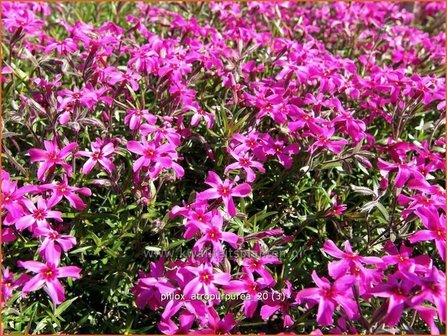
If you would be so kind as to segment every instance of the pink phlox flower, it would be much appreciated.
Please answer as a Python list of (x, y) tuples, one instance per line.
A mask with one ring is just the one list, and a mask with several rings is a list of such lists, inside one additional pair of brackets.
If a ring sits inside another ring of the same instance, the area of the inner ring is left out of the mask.
[(226, 242), (235, 249), (238, 247), (239, 237), (235, 233), (222, 231), (223, 222), (223, 218), (219, 211), (215, 211), (213, 215), (208, 223), (204, 223), (200, 221), (196, 221), (194, 224), (199, 228), (203, 235), (194, 245), (193, 250), (196, 253), (202, 251), (205, 245), (209, 244), (213, 247), (212, 255), (210, 261), (215, 264), (216, 264), (222, 261), (224, 256), (224, 249), (222, 243)]
[(156, 325), (162, 333), (169, 335), (179, 334), (180, 335), (190, 334), (193, 330), (192, 331), (192, 326), (196, 319), (196, 315), (186, 312), (180, 314), (178, 321), (178, 325), (170, 319), (163, 319)]
[(429, 208), (421, 207), (415, 211), (416, 215), (420, 218), (423, 224), (426, 229), (417, 231), (417, 232), (411, 235), (408, 239), (411, 243), (414, 243), (422, 241), (435, 240), (436, 247), (443, 261), (447, 260), (446, 259), (446, 220), (444, 214), (439, 215), (438, 211)]
[(324, 244), (322, 250), (323, 251), (331, 256), (341, 260), (330, 262), (328, 266), (329, 275), (335, 279), (342, 277), (347, 274), (351, 274), (350, 273), (352, 265), (357, 272), (364, 273), (365, 276), (367, 276), (366, 272), (367, 272), (363, 264), (374, 265), (381, 265), (383, 262), (381, 258), (377, 257), (364, 257), (353, 251), (350, 245), (349, 241), (345, 241), (344, 248), (345, 251), (341, 251), (335, 244), (332, 240), (327, 240)]
[(47, 263), (43, 263), (36, 261), (18, 261), (18, 266), (37, 274), (25, 283), (22, 289), (22, 294), (26, 295), (30, 292), (38, 290), (43, 287), (50, 296), (54, 304), (57, 305), (63, 302), (65, 298), (64, 288), (58, 279), (68, 277), (78, 279), (80, 278), (80, 268), (75, 266), (69, 266), (59, 267), (60, 259), (56, 257), (54, 259), (45, 261)]
[(124, 73), (120, 71), (117, 70), (109, 72), (109, 77), (108, 82), (110, 85), (114, 85), (118, 83), (120, 83), (123, 87), (127, 84), (129, 84), (133, 91), (138, 91), (139, 87), (139, 83), (138, 82), (141, 78), (142, 77), (138, 74), (130, 70), (128, 70)]
[(259, 256), (249, 257), (243, 259), (242, 264), (248, 272), (255, 273), (262, 277), (264, 283), (269, 286), (273, 286), (276, 282), (265, 265), (272, 264), (281, 264), (281, 262), (276, 256), (272, 255), (261, 255), (261, 248), (259, 243), (256, 243), (253, 249), (254, 254), (255, 252)]
[(389, 275), (385, 283), (380, 284), (374, 287), (370, 292), (373, 296), (387, 298), (387, 309), (384, 321), (388, 326), (395, 326), (399, 321), (404, 310), (408, 307), (412, 305), (410, 299), (412, 290), (415, 286), (414, 282), (407, 279), (398, 271), (395, 274)]
[(424, 274), (419, 276), (414, 273), (405, 271), (403, 274), (409, 280), (420, 286), (420, 290), (415, 295), (411, 297), (411, 305), (418, 305), (426, 301), (433, 303), (437, 310), (439, 319), (445, 324), (446, 318), (446, 284), (445, 273), (433, 266)]
[(266, 154), (276, 156), (281, 165), (288, 169), (292, 167), (293, 161), (291, 157), (299, 152), (299, 144), (286, 144), (285, 141), (281, 140), (278, 138), (272, 139), (274, 138), (269, 138), (266, 143), (264, 147)]
[(404, 244), (398, 249), (392, 242), (388, 241), (383, 249), (389, 254), (382, 257), (383, 262), (387, 267), (391, 265), (396, 265), (400, 271), (419, 272), (423, 272), (431, 265), (431, 261), (430, 257), (425, 255), (417, 256), (412, 258), (411, 255), (414, 249), (409, 247)]
[(23, 202), (24, 205), (29, 212), (23, 216), (16, 221), (15, 225), (18, 230), (22, 231), (35, 225), (38, 227), (49, 227), (48, 219), (55, 219), (56, 221), (63, 222), (61, 217), (62, 213), (58, 211), (51, 210), (53, 205), (43, 198), (40, 195), (37, 199), (37, 207), (32, 201), (28, 199), (24, 199)]
[(61, 182), (46, 184), (38, 186), (39, 189), (43, 191), (50, 190), (53, 192), (49, 199), (48, 203), (55, 205), (59, 203), (63, 198), (67, 199), (71, 207), (77, 210), (83, 210), (86, 206), (78, 194), (85, 196), (91, 196), (91, 189), (84, 187), (76, 187), (68, 185), (68, 177), (64, 174)]
[(72, 38), (66, 38), (61, 41), (55, 41), (51, 43), (48, 44), (45, 49), (45, 54), (49, 54), (54, 50), (56, 50), (59, 55), (67, 55), (73, 53), (78, 50), (78, 45), (74, 42)]
[(401, 214), (405, 218), (416, 211), (418, 209), (422, 207), (436, 211), (437, 209), (441, 209), (445, 208), (445, 198), (435, 194), (428, 194), (424, 192), (422, 193), (416, 193), (412, 196), (408, 196), (402, 193), (398, 197), (398, 204), (405, 207)]
[(406, 183), (411, 178), (415, 180), (414, 182), (421, 181), (422, 184), (425, 180), (425, 177), (422, 175), (414, 164), (416, 162), (408, 163), (390, 163), (383, 160), (379, 158), (378, 161), (378, 167), (382, 176), (386, 178), (390, 172), (398, 170), (394, 180), (394, 185), (398, 188), (402, 188)]
[(141, 309), (145, 308), (148, 305), (151, 310), (156, 310), (160, 307), (162, 302), (161, 297), (162, 294), (173, 293), (176, 291), (176, 287), (171, 282), (165, 275), (165, 271), (164, 258), (160, 258), (157, 262), (150, 262), (150, 271), (147, 273), (139, 272), (139, 278), (136, 285), (132, 289), (132, 293), (134, 294), (137, 306)]
[(237, 325), (237, 323), (232, 313), (226, 314), (221, 320), (214, 308), (209, 308), (207, 316), (208, 316), (208, 321), (207, 326), (203, 329), (197, 331), (194, 333), (207, 335), (216, 334), (229, 334), (232, 329)]
[(221, 179), (214, 171), (210, 171), (206, 180), (205, 181), (211, 188), (199, 193), (197, 196), (197, 200), (201, 201), (205, 200), (216, 199), (222, 199), (225, 206), (226, 212), (232, 217), (236, 215), (236, 208), (233, 201), (233, 197), (245, 197), (249, 195), (252, 191), (250, 185), (246, 183), (238, 184), (240, 185), (235, 186), (233, 181), (226, 179), (223, 182)]
[(192, 112), (193, 114), (191, 118), (191, 126), (195, 127), (199, 124), (202, 119), (205, 121), (207, 128), (211, 129), (213, 127), (214, 123), (214, 115), (211, 113), (209, 113), (202, 109), (198, 104), (193, 102), (191, 105), (186, 105), (183, 107), (183, 111), (186, 112)]
[(41, 244), (38, 250), (39, 254), (40, 253), (44, 256), (46, 260), (50, 260), (54, 255), (60, 255), (62, 250), (66, 252), (76, 245), (76, 238), (70, 235), (62, 234), (55, 230), (45, 227), (38, 227), (33, 231), (33, 235), (41, 238)]
[(274, 290), (268, 293), (269, 294), (267, 299), (263, 300), (264, 305), (261, 307), (260, 314), (263, 319), (266, 320), (276, 312), (280, 310), (283, 317), (283, 324), (284, 328), (287, 328), (293, 326), (294, 322), (289, 312), (291, 306), (294, 306), (298, 304), (295, 300), (292, 300), (292, 286), (290, 282), (286, 280), (285, 283), (286, 286), (279, 292)]
[(82, 174), (88, 175), (98, 162), (105, 170), (109, 174), (111, 174), (115, 167), (113, 163), (109, 158), (114, 154), (115, 150), (114, 144), (111, 142), (107, 142), (97, 138), (96, 141), (91, 143), (91, 151), (88, 150), (84, 151), (78, 151), (77, 155), (88, 157), (88, 160), (84, 164), (82, 170)]
[(135, 130), (139, 128), (142, 120), (152, 125), (156, 124), (157, 118), (153, 114), (149, 113), (149, 111), (145, 109), (141, 110), (141, 109), (136, 108), (134, 109), (128, 109), (124, 121), (125, 124), (128, 125), (131, 130)]
[(233, 280), (228, 283), (224, 288), (225, 293), (234, 293), (238, 294), (245, 293), (249, 295), (249, 299), (244, 300), (243, 307), (244, 315), (249, 318), (252, 318), (255, 312), (258, 305), (259, 299), (259, 294), (263, 289), (267, 287), (262, 278), (255, 280), (253, 273), (248, 271), (243, 273), (239, 280)]
[(253, 156), (247, 153), (242, 154), (242, 153), (238, 154), (230, 150), (229, 152), (232, 157), (238, 161), (228, 165), (225, 169), (225, 173), (227, 173), (231, 170), (239, 169), (243, 169), (246, 174), (246, 181), (250, 183), (256, 179), (256, 174), (252, 168), (256, 168), (260, 173), (265, 173), (265, 170), (263, 166), (260, 162), (253, 160)]
[(191, 298), (193, 294), (204, 294), (208, 295), (212, 294), (218, 296), (219, 292), (216, 286), (226, 285), (230, 280), (231, 276), (229, 273), (219, 272), (220, 271), (215, 272), (212, 266), (208, 264), (204, 263), (197, 267), (189, 266), (185, 266), (185, 269), (192, 273), (195, 276), (185, 285), (183, 292), (187, 299)]
[(34, 148), (29, 150), (29, 154), (32, 162), (40, 162), (38, 169), (37, 176), (40, 181), (43, 181), (44, 177), (49, 171), (53, 171), (57, 165), (61, 165), (64, 169), (69, 177), (71, 176), (72, 170), (72, 166), (65, 162), (65, 159), (78, 147), (78, 143), (71, 143), (65, 146), (61, 149), (59, 149), (56, 139), (51, 140), (53, 141), (44, 141), (45, 150)]
[(181, 136), (178, 131), (178, 130), (172, 127), (169, 121), (166, 120), (164, 124), (160, 126), (145, 123), (140, 126), (140, 133), (142, 136), (146, 136), (150, 135), (154, 141), (160, 142), (166, 141), (174, 146), (179, 146), (181, 143)]
[(312, 305), (318, 304), (317, 321), (320, 325), (325, 326), (333, 323), (333, 314), (336, 307), (340, 305), (346, 314), (351, 319), (356, 319), (358, 312), (357, 304), (353, 299), (352, 287), (356, 279), (350, 275), (346, 275), (338, 278), (332, 285), (326, 277), (320, 278), (314, 270), (312, 273), (312, 278), (318, 287), (314, 288), (306, 288), (298, 292), (296, 296), (296, 301), (300, 304), (303, 300), (308, 302)]
[(1, 187), (1, 200), (0, 205), (2, 210), (7, 210), (6, 215), (2, 222), (5, 225), (12, 225), (18, 217), (22, 217), (25, 213), (23, 200), (24, 201), (25, 199), (24, 195), (28, 193), (31, 194), (40, 192), (38, 186), (32, 185), (23, 186), (19, 188), (17, 181), (11, 181), (9, 176), (2, 176)]
[(319, 148), (328, 149), (336, 154), (340, 154), (342, 151), (344, 146), (348, 144), (348, 141), (345, 139), (334, 140), (330, 138), (332, 138), (335, 132), (335, 128), (333, 127), (318, 126), (310, 124), (310, 128), (312, 132), (311, 134), (317, 139), (309, 148), (309, 152), (313, 152)]
[(143, 138), (142, 142), (134, 141), (129, 141), (127, 144), (127, 149), (132, 152), (141, 156), (141, 157), (136, 160), (133, 165), (133, 171), (138, 172), (143, 168), (149, 167), (147, 172), (150, 178), (153, 179), (157, 177), (163, 169), (168, 169), (172, 168), (178, 177), (182, 177), (184, 174), (184, 170), (179, 164), (175, 162), (178, 158), (175, 146), (170, 143), (162, 144), (152, 141), (148, 141)]
[(26, 274), (22, 274), (16, 279), (14, 279), (14, 273), (10, 272), (8, 268), (3, 268), (2, 272), (1, 283), (2, 299), (2, 303), (4, 303), (9, 299), (12, 297), (12, 293), (14, 289), (16, 289), (21, 286), (30, 279), (30, 276)]

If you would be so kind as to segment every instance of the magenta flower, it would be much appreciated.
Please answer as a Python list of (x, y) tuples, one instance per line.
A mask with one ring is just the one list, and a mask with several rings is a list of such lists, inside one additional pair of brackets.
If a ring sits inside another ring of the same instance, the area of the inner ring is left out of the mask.
[(388, 255), (383, 256), (382, 259), (385, 265), (389, 266), (392, 265), (396, 265), (400, 271), (418, 272), (425, 271), (431, 263), (430, 257), (426, 255), (422, 255), (411, 258), (413, 250), (412, 248), (408, 247), (403, 243), (399, 249), (390, 241), (386, 243), (384, 248)]
[(161, 293), (170, 293), (175, 291), (174, 287), (165, 276), (164, 259), (160, 258), (157, 262), (150, 262), (150, 269), (149, 273), (139, 272), (140, 279), (138, 281), (136, 286), (131, 289), (136, 298), (136, 303), (139, 308), (143, 309), (148, 305), (152, 310), (156, 310), (161, 305)]
[(90, 158), (85, 162), (85, 163), (82, 169), (83, 174), (88, 175), (98, 162), (105, 170), (109, 174), (111, 174), (115, 167), (113, 163), (109, 157), (114, 153), (115, 149), (114, 144), (110, 142), (106, 143), (98, 138), (96, 141), (91, 143), (91, 147), (92, 151), (80, 151), (76, 154)]
[(42, 238), (41, 244), (38, 250), (40, 253), (44, 255), (46, 260), (51, 260), (52, 256), (56, 255), (60, 256), (61, 248), (65, 253), (72, 248), (76, 243), (75, 237), (69, 235), (61, 234), (57, 231), (49, 228), (43, 227), (37, 227), (33, 232), (35, 236)]
[(420, 181), (419, 184), (424, 184), (425, 178), (419, 171), (415, 166), (410, 165), (406, 163), (390, 163), (386, 162), (379, 158), (378, 161), (378, 168), (380, 169), (382, 176), (386, 177), (390, 171), (397, 171), (394, 182), (395, 187), (402, 188), (405, 184), (410, 178), (414, 179), (413, 183)]
[(208, 206), (207, 202), (195, 202), (191, 204), (183, 207), (177, 206), (173, 207), (170, 213), (170, 218), (180, 215), (185, 218), (184, 225), (186, 228), (185, 232), (183, 236), (184, 238), (189, 240), (196, 236), (200, 231), (199, 227), (205, 223), (209, 223), (214, 213), (218, 212), (216, 210), (212, 212), (208, 210)]
[(4, 268), (2, 272), (1, 283), (2, 299), (2, 303), (5, 303), (4, 302), (12, 297), (12, 291), (17, 288), (21, 286), (26, 282), (29, 280), (30, 276), (26, 274), (24, 274), (20, 275), (17, 279), (14, 279), (14, 274), (10, 272), (8, 268)]
[(16, 236), (15, 232), (12, 228), (8, 227), (6, 228), (2, 228), (1, 233), (1, 241), (2, 243), (6, 243), (10, 242), (15, 241), (17, 237)]
[(269, 138), (265, 146), (264, 146), (266, 154), (275, 155), (280, 163), (287, 169), (291, 168), (293, 161), (291, 156), (299, 152), (299, 148), (298, 144), (290, 144), (288, 145), (283, 141), (277, 138), (275, 139)]
[(336, 154), (340, 154), (344, 146), (348, 144), (348, 140), (344, 139), (335, 140), (331, 139), (335, 132), (335, 127), (321, 127), (311, 124), (311, 129), (318, 139), (309, 147), (309, 151), (313, 152), (318, 148), (328, 149)]
[(53, 141), (44, 141), (45, 150), (39, 149), (34, 148), (29, 150), (30, 157), (32, 162), (40, 162), (38, 170), (37, 176), (40, 181), (43, 181), (43, 178), (48, 171), (52, 172), (57, 165), (61, 165), (64, 169), (69, 177), (71, 176), (72, 168), (69, 164), (64, 161), (78, 146), (76, 143), (71, 143), (59, 150), (56, 139), (51, 140)]
[(371, 295), (387, 298), (387, 309), (384, 321), (388, 326), (394, 326), (398, 323), (405, 308), (411, 306), (410, 299), (410, 294), (412, 289), (415, 285), (413, 281), (410, 281), (402, 276), (399, 272), (389, 276), (388, 277), (387, 282), (376, 286), (371, 291)]
[(17, 220), (15, 224), (16, 228), (21, 231), (35, 224), (39, 227), (48, 227), (49, 225), (47, 219), (55, 219), (56, 221), (63, 222), (61, 217), (62, 213), (58, 211), (51, 210), (52, 204), (47, 201), (39, 196), (37, 200), (37, 208), (31, 200), (27, 199), (26, 198), (23, 202), (29, 213), (29, 214), (22, 217)]
[(175, 146), (179, 146), (181, 143), (181, 137), (178, 130), (176, 128), (172, 127), (170, 118), (165, 117), (164, 125), (160, 126), (155, 125), (146, 123), (141, 125), (140, 130), (140, 134), (143, 136), (151, 135), (151, 136), (155, 142), (163, 143), (165, 139), (169, 143)]
[(184, 288), (184, 292), (185, 298), (190, 298), (194, 294), (205, 294), (207, 295), (211, 294), (218, 295), (219, 291), (217, 289), (216, 285), (224, 285), (228, 283), (231, 277), (231, 275), (227, 273), (219, 272), (215, 273), (210, 265), (205, 264), (201, 264), (199, 267), (186, 266), (185, 269), (194, 274), (194, 277), (188, 282)]
[(91, 196), (91, 191), (89, 188), (83, 187), (82, 188), (70, 186), (68, 184), (68, 180), (66, 175), (62, 175), (62, 182), (40, 185), (38, 188), (42, 190), (51, 190), (52, 194), (48, 202), (50, 204), (56, 205), (64, 198), (68, 200), (70, 206), (77, 210), (83, 210), (86, 206), (82, 199), (76, 194), (78, 193), (84, 196)]
[(191, 118), (191, 126), (196, 127), (200, 122), (202, 118), (205, 121), (206, 125), (209, 129), (213, 127), (214, 121), (214, 115), (210, 113), (205, 112), (198, 104), (190, 104), (192, 105), (188, 105), (184, 106), (183, 110), (186, 112), (192, 111), (193, 114)]
[(65, 110), (67, 106), (73, 106), (73, 107), (77, 106), (82, 105), (90, 109), (92, 109), (94, 105), (99, 101), (98, 96), (93, 88), (92, 89), (89, 85), (89, 89), (86, 87), (80, 89), (76, 87), (73, 88), (73, 90), (66, 89), (59, 91), (58, 95), (66, 98), (59, 100), (60, 104), (59, 109)]
[[(281, 264), (281, 261), (276, 257), (272, 255), (264, 255), (266, 256), (249, 258), (244, 258), (242, 262), (242, 266), (244, 266), (246, 270), (253, 273), (257, 273), (263, 280), (266, 285), (271, 286), (275, 284), (275, 280), (265, 266), (265, 265), (270, 264)], [(253, 250), (258, 253), (260, 252), (259, 248), (260, 248), (258, 243)]]
[(179, 177), (183, 176), (184, 172), (183, 168), (174, 161), (178, 159), (178, 157), (175, 146), (169, 143), (163, 144), (161, 145), (154, 142), (153, 141), (149, 142), (142, 138), (142, 143), (135, 141), (129, 141), (127, 145), (127, 150), (142, 156), (136, 160), (133, 165), (133, 171), (138, 172), (143, 167), (149, 167), (149, 177), (153, 179), (158, 176), (162, 169), (167, 169), (172, 168), (177, 175)]
[(50, 296), (55, 305), (62, 303), (65, 299), (64, 288), (58, 279), (70, 277), (76, 279), (80, 278), (80, 274), (81, 269), (75, 266), (69, 266), (59, 267), (60, 260), (57, 258), (49, 261), (45, 264), (37, 261), (19, 261), (17, 265), (26, 269), (26, 270), (37, 274), (25, 283), (22, 290), (22, 294), (26, 295), (30, 292), (38, 290), (43, 287)]
[(447, 260), (446, 259), (446, 224), (445, 215), (439, 215), (436, 210), (428, 209), (423, 207), (419, 207), (415, 212), (421, 220), (426, 229), (418, 231), (409, 237), (408, 240), (412, 243), (431, 240), (435, 240), (436, 247), (443, 261)]
[(78, 50), (78, 46), (77, 45), (73, 40), (72, 38), (66, 38), (59, 42), (56, 41), (47, 45), (44, 52), (49, 55), (53, 50), (56, 50), (58, 54), (62, 55), (66, 55), (72, 53), (73, 53)]
[(230, 313), (225, 315), (221, 320), (214, 308), (209, 308), (207, 316), (208, 318), (207, 328), (195, 332), (198, 334), (212, 335), (219, 334), (229, 334), (231, 330), (235, 327), (237, 323), (235, 319), (233, 314)]
[(127, 69), (127, 73), (123, 73), (119, 71), (114, 71), (110, 73), (109, 74), (109, 78), (108, 83), (111, 85), (116, 85), (114, 84), (119, 83), (123, 86), (127, 84), (129, 84), (132, 89), (132, 90), (136, 91), (140, 88), (138, 82), (141, 78), (141, 76)]
[(181, 335), (189, 334), (192, 330), (191, 331), (192, 326), (196, 319), (195, 315), (190, 313), (181, 313), (178, 319), (179, 321), (179, 326), (174, 322), (170, 319), (164, 319), (160, 321), (157, 325), (160, 331), (165, 334), (170, 335), (178, 334)]
[(224, 288), (225, 293), (246, 293), (250, 295), (250, 299), (244, 300), (243, 309), (245, 316), (251, 318), (254, 314), (258, 305), (259, 298), (258, 295), (266, 286), (262, 279), (255, 280), (251, 272), (246, 272), (241, 276), (240, 280), (236, 280), (230, 281)]
[(236, 208), (233, 201), (232, 197), (245, 197), (251, 193), (251, 188), (249, 184), (245, 183), (235, 186), (231, 180), (227, 179), (223, 182), (220, 178), (214, 171), (210, 171), (206, 180), (205, 179), (205, 183), (212, 187), (202, 192), (197, 195), (197, 201), (215, 199), (221, 198), (224, 203), (227, 213), (232, 217), (236, 215)]
[(128, 125), (131, 130), (135, 130), (139, 128), (141, 123), (142, 119), (146, 121), (150, 124), (155, 124), (155, 123), (157, 119), (154, 115), (149, 113), (148, 110), (144, 109), (143, 110), (137, 109), (128, 109), (124, 121), (125, 124)]
[(320, 278), (314, 270), (312, 273), (312, 277), (318, 288), (307, 288), (297, 292), (296, 299), (299, 303), (303, 300), (309, 301), (313, 304), (318, 303), (317, 321), (320, 325), (325, 326), (333, 323), (333, 315), (335, 308), (339, 305), (343, 308), (345, 312), (350, 319), (354, 319), (358, 312), (357, 304), (353, 299), (352, 287), (356, 279), (350, 275), (338, 278), (332, 285), (326, 277)]
[(265, 321), (269, 318), (279, 310), (280, 310), (283, 317), (283, 325), (285, 328), (290, 327), (294, 324), (294, 322), (289, 312), (290, 307), (296, 305), (296, 302), (291, 302), (292, 292), (292, 287), (290, 282), (286, 280), (285, 283), (286, 287), (281, 290), (281, 293), (274, 291), (270, 292), (266, 300), (263, 300), (264, 305), (262, 307), (260, 311), (261, 316)]
[(201, 251), (207, 243), (211, 244), (213, 248), (211, 262), (218, 263), (223, 260), (224, 254), (224, 250), (222, 244), (224, 241), (230, 244), (235, 250), (238, 246), (238, 242), (239, 238), (236, 234), (230, 232), (226, 232), (222, 231), (223, 221), (223, 217), (218, 211), (211, 219), (209, 223), (205, 223), (198, 221), (193, 223), (202, 231), (203, 235), (194, 245), (193, 251), (197, 253)]
[(2, 210), (6, 209), (8, 212), (6, 217), (3, 221), (3, 224), (10, 225), (16, 218), (20, 217), (24, 214), (23, 205), (24, 195), (27, 193), (35, 193), (39, 191), (38, 186), (31, 185), (23, 186), (18, 189), (17, 181), (11, 181), (9, 177), (2, 174), (1, 189), (1, 200), (0, 205)]
[(349, 273), (351, 266), (355, 266), (354, 268), (358, 269), (358, 272), (362, 273), (366, 276), (367, 271), (362, 264), (376, 265), (380, 265), (383, 263), (381, 258), (375, 257), (364, 257), (360, 256), (357, 252), (354, 252), (351, 248), (349, 241), (345, 241), (345, 252), (341, 251), (334, 243), (332, 240), (327, 240), (324, 244), (322, 250), (328, 254), (335, 258), (340, 259), (339, 261), (330, 262), (328, 266), (329, 275), (335, 279), (337, 279)]
[(234, 169), (243, 169), (246, 174), (246, 181), (250, 183), (256, 179), (256, 175), (252, 167), (257, 168), (260, 172), (264, 174), (265, 170), (261, 163), (253, 160), (253, 157), (247, 153), (242, 154), (242, 153), (238, 154), (230, 150), (230, 154), (238, 161), (229, 165), (225, 169), (225, 173), (229, 173), (227, 172)]
[(411, 281), (420, 286), (420, 290), (411, 299), (411, 305), (418, 305), (426, 301), (433, 303), (437, 309), (439, 318), (444, 324), (446, 320), (446, 284), (445, 273), (433, 266), (422, 276), (417, 276), (415, 273), (403, 272), (404, 276)]

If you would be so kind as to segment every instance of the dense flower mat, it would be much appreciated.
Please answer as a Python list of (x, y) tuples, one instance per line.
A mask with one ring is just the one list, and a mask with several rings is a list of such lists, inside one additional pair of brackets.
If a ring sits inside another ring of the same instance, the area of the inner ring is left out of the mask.
[(302, 333), (443, 333), (445, 329), (445, 234), (445, 3), (299, 3), (66, 3), (2, 2), (2, 240), (3, 262), (2, 292), (4, 332), (26, 333)]

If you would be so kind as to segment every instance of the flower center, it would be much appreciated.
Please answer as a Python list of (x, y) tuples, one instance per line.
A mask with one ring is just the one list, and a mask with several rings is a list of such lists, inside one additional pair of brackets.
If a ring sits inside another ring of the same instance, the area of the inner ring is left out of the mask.
[(207, 285), (211, 283), (213, 279), (213, 275), (208, 271), (202, 271), (201, 273), (200, 271), (199, 278), (200, 282), (201, 282)]
[(434, 283), (429, 286), (429, 287), (433, 293), (439, 293), (440, 291), (439, 285), (438, 287), (436, 283), (435, 285)]
[(257, 270), (262, 266), (262, 264), (259, 260), (253, 259), (251, 259), (249, 263), (252, 269)]
[(217, 229), (213, 227), (214, 228), (209, 229), (207, 232), (208, 237), (212, 240), (217, 241), (220, 237), (221, 239), (221, 234)]
[(147, 149), (145, 152), (146, 156), (150, 158), (153, 158), (155, 154), (155, 151), (151, 149)]
[(46, 214), (47, 213), (43, 210), (41, 209), (37, 209), (39, 210), (34, 211), (33, 216), (36, 220), (43, 220), (45, 218)]
[(332, 288), (333, 287), (328, 287), (330, 288), (326, 288), (322, 289), (322, 296), (329, 299), (330, 297), (331, 299), (334, 295), (334, 292)]
[(56, 277), (56, 269), (53, 268), (53, 267), (49, 267), (43, 271), (43, 274), (44, 278), (48, 279), (52, 279)]
[(74, 99), (79, 99), (80, 98), (80, 94), (79, 93), (75, 93), (72, 95)]
[(51, 234), (50, 232), (49, 238), (53, 240), (55, 240), (59, 238), (59, 234), (56, 232), (52, 232)]
[(101, 153), (97, 151), (98, 152), (94, 152), (92, 156), (94, 160), (99, 160), (101, 156)]
[(218, 193), (223, 197), (228, 197), (230, 194), (230, 188), (222, 186), (218, 189)]
[(243, 157), (240, 161), (240, 163), (243, 167), (247, 167), (249, 164), (249, 160), (244, 158)]

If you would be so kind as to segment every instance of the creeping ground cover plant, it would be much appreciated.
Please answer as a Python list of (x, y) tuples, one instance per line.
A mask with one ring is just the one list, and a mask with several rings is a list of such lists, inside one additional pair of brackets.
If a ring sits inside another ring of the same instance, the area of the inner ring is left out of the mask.
[(446, 321), (445, 114), (445, 2), (186, 2), (137, 3), (133, 2), (2, 2), (2, 46), (1, 243), (2, 251), (1, 294), (3, 333), (128, 334), (258, 334), (444, 334)]

